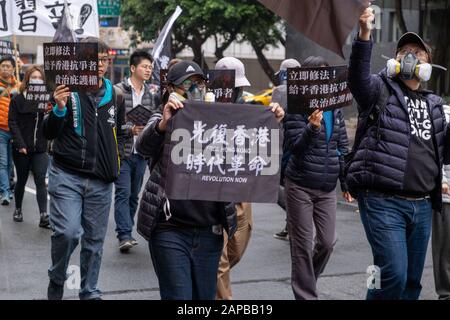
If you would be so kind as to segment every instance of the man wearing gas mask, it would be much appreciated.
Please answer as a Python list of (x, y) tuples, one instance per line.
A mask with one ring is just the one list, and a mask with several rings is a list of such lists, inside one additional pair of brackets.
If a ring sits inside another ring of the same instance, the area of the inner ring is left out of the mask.
[(422, 83), (430, 79), (431, 73), (431, 50), (416, 33), (405, 33), (398, 42), (395, 59), (388, 60), (386, 69), (375, 75), (370, 75), (370, 65), (372, 46), (370, 23), (375, 19), (371, 9), (367, 9), (359, 19), (360, 31), (353, 44), (349, 67), (348, 84), (358, 105), (359, 116), (354, 148), (347, 160), (347, 182), (353, 197), (357, 197), (362, 221), (373, 255), (375, 269), (372, 281), (368, 281), (367, 299), (418, 299), (421, 291), (421, 280), (431, 228), (432, 209), (440, 211), (442, 207), (441, 182), (446, 140), (442, 98), (422, 88)]

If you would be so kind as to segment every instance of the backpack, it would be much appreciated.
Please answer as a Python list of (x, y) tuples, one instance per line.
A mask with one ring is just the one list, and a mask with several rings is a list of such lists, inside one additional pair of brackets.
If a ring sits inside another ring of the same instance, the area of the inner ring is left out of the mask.
[(380, 115), (384, 112), (389, 98), (391, 94), (390, 90), (382, 76), (382, 81), (379, 96), (377, 100), (370, 108), (359, 114), (358, 118), (357, 127), (355, 135), (355, 140), (351, 151), (344, 156), (345, 167), (344, 168), (344, 175), (347, 176), (348, 170), (359, 147), (368, 130), (374, 125), (378, 126), (377, 127), (376, 135), (378, 140), (381, 138), (380, 127), (381, 119)]

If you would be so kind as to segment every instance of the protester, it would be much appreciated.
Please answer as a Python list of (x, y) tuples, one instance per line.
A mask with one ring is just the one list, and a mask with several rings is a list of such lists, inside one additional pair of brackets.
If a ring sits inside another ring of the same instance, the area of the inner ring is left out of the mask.
[[(279, 103), (284, 110), (287, 111), (287, 68), (297, 68), (301, 66), (299, 62), (295, 59), (285, 59), (281, 64), (279, 70), (275, 75), (279, 84), (278, 86), (274, 88), (272, 95), (272, 102)], [(283, 145), (283, 153), (281, 165), (281, 174), (280, 179), (279, 194), (278, 205), (284, 210), (286, 210), (285, 198), (284, 181), (284, 177), (286, 166), (291, 154), (287, 149), (286, 151)], [(287, 227), (287, 220), (285, 226), (282, 230), (274, 235), (275, 238), (281, 240), (289, 240), (289, 237)]]
[[(223, 228), (231, 238), (236, 228), (236, 210), (233, 203), (206, 201), (182, 200), (169, 200), (164, 195), (165, 165), (161, 158), (168, 122), (176, 112), (184, 107), (182, 101), (188, 100), (203, 100), (206, 93), (205, 86), (206, 78), (199, 66), (195, 62), (182, 61), (173, 65), (168, 72), (168, 80), (171, 96), (164, 107), (163, 114), (155, 114), (139, 137), (136, 146), (139, 153), (154, 159), (154, 167), (144, 190), (138, 214), (138, 232), (148, 241), (153, 264), (157, 275), (162, 299), (188, 299), (213, 300), (216, 295), (218, 266), (223, 247)], [(281, 117), (282, 108), (272, 108), (277, 117)]]
[[(119, 146), (119, 150), (121, 161), (120, 173), (119, 177), (115, 182), (115, 195), (114, 214), (116, 225), (116, 231), (119, 242), (119, 249), (122, 253), (127, 252), (138, 243), (132, 235), (132, 231), (134, 224), (134, 219), (138, 204), (139, 195), (147, 165), (147, 160), (137, 153), (134, 145), (137, 137), (142, 131), (144, 126), (133, 125), (130, 121), (122, 128), (126, 137)], [(150, 54), (145, 51), (137, 50), (130, 56), (130, 66), (131, 76), (125, 79), (120, 83), (116, 85), (124, 93), (124, 101), (125, 113), (127, 113), (137, 106), (140, 105), (153, 112), (157, 111), (160, 103), (159, 94), (151, 93), (149, 85), (145, 83), (150, 79), (153, 68), (153, 59)]]
[[(284, 120), (285, 142), (286, 150), (291, 153), (285, 172), (285, 187), (288, 230), (291, 250), (292, 268), (292, 288), (296, 299), (317, 299), (317, 280), (324, 270), (333, 250), (336, 239), (336, 212), (337, 208), (336, 191), (336, 185), (339, 178), (343, 195), (348, 201), (352, 200), (346, 189), (344, 174), (344, 156), (347, 152), (348, 142), (343, 112), (340, 108), (332, 111), (314, 111), (311, 115), (293, 114), (288, 114)], [(322, 57), (311, 56), (304, 61), (302, 67), (324, 67), (329, 65)], [(316, 236), (313, 246), (313, 230), (315, 226)]]
[(80, 267), (81, 275), (81, 289), (79, 293), (80, 299), (100, 299), (101, 293), (97, 286), (103, 248), (103, 244), (107, 228), (113, 184), (119, 173), (119, 160), (117, 138), (120, 142), (123, 137), (121, 128), (125, 121), (124, 108), (118, 98), (118, 93), (105, 76), (109, 63), (108, 46), (97, 38), (89, 37), (81, 41), (97, 43), (99, 48), (98, 61), (99, 91), (91, 93), (79, 92), (70, 92), (67, 86), (58, 86), (53, 96), (56, 104), (44, 121), (44, 133), (47, 139), (53, 139), (53, 158), (50, 169), (48, 191), (50, 195), (50, 223), (54, 231), (51, 238), (51, 250), (52, 264), (49, 270), (50, 283), (48, 289), (48, 299), (53, 300), (62, 299), (66, 273), (71, 255), (81, 239)]
[(44, 84), (45, 75), (41, 67), (36, 66), (32, 66), (25, 72), (24, 79), (19, 89), (19, 94), (12, 98), (9, 109), (9, 126), (12, 137), (13, 151), (13, 157), (17, 173), (17, 181), (14, 192), (16, 208), (12, 219), (17, 222), (23, 222), (22, 203), (26, 184), (30, 171), (32, 172), (36, 188), (36, 194), (40, 215), (39, 227), (46, 228), (50, 228), (49, 219), (47, 212), (47, 188), (45, 180), (48, 165), (47, 146), (47, 141), (44, 136), (43, 131), (43, 123), (44, 113), (32, 111), (26, 101), (27, 88), (29, 84)]
[(13, 169), (11, 143), (11, 134), (9, 131), (8, 121), (9, 105), (12, 97), (18, 93), (19, 84), (13, 75), (15, 66), (15, 60), (10, 56), (2, 56), (0, 59), (0, 203), (3, 205), (9, 205), (12, 198), (12, 195), (10, 183), (10, 179)]
[[(250, 240), (253, 221), (252, 216), (252, 207), (250, 203), (235, 203), (237, 215), (237, 226), (236, 231), (230, 239), (225, 231), (224, 236), (224, 245), (222, 254), (220, 259), (217, 277), (217, 288), (216, 299), (221, 300), (232, 300), (232, 294), (230, 276), (230, 270), (240, 261), (244, 254)], [(235, 103), (243, 103), (242, 96), (244, 87), (248, 87), (251, 85), (246, 77), (244, 64), (239, 60), (233, 57), (226, 57), (219, 60), (215, 66), (215, 70), (235, 70), (235, 82), (234, 87), (238, 92), (235, 96)]]
[(352, 46), (348, 78), (351, 91), (358, 104), (359, 118), (355, 141), (355, 152), (348, 166), (347, 183), (354, 197), (358, 197), (359, 209), (367, 238), (372, 250), (374, 265), (379, 266), (380, 285), (375, 284), (367, 291), (367, 299), (418, 299), (421, 291), (421, 280), (431, 228), (432, 208), (440, 212), (442, 208), (442, 173), (443, 157), (448, 148), (448, 139), (445, 135), (445, 122), (442, 105), (443, 99), (422, 88), (422, 83), (430, 78), (432, 54), (429, 46), (415, 33), (406, 33), (397, 41), (396, 58), (388, 61), (388, 67), (375, 76), (370, 74), (372, 46), (370, 23), (375, 17), (370, 8), (359, 17), (360, 31)]
[[(450, 240), (449, 236), (450, 224), (450, 191), (449, 187), (450, 171), (450, 165), (444, 165), (442, 180), (442, 189), (443, 203), (441, 212), (435, 211), (433, 212), (432, 225), (432, 251), (435, 288), (440, 300), (450, 300)], [(444, 111), (447, 123), (450, 122), (450, 105), (444, 105)]]

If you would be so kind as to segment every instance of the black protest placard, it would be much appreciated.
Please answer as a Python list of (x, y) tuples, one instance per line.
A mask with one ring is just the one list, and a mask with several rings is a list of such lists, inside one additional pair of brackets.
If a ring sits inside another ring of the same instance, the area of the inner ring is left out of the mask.
[(80, 92), (97, 91), (99, 83), (98, 72), (98, 43), (68, 43), (44, 43), (44, 69), (48, 87), (52, 92), (58, 85), (65, 85), (69, 87), (71, 92)]
[(139, 126), (145, 126), (152, 115), (153, 113), (148, 109), (141, 105), (137, 105), (126, 114), (127, 123), (129, 121), (133, 123), (134, 125)]
[(12, 44), (10, 41), (2, 40), (0, 40), (0, 57), (7, 56), (13, 56), (14, 54), (14, 52)]
[(318, 67), (290, 68), (287, 70), (288, 74), (287, 87), (288, 113), (310, 114), (318, 109), (325, 111), (343, 107), (351, 105), (353, 97), (347, 84), (347, 77), (348, 71), (347, 66), (332, 66), (330, 67)]
[(197, 102), (199, 101), (186, 101), (184, 107), (170, 120), (164, 147), (164, 160), (167, 166), (165, 191), (168, 199), (237, 202), (250, 202), (273, 203), (277, 202), (280, 171), (281, 149), (281, 140), (278, 123), (269, 108), (240, 104)]
[(236, 101), (235, 92), (234, 90), (235, 86), (235, 70), (208, 70), (208, 89), (214, 93), (216, 102), (229, 103)]
[(50, 93), (48, 92), (45, 84), (29, 84), (27, 88), (26, 95), (26, 99), (27, 109), (31, 112), (46, 112), (48, 104), (50, 100)]

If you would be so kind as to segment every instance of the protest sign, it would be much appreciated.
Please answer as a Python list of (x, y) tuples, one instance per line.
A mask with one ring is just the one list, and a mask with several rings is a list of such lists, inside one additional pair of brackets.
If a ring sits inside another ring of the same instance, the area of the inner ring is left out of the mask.
[(166, 164), (166, 180), (165, 191), (168, 198), (178, 200), (195, 200), (237, 202), (258, 202), (273, 203), (277, 202), (280, 173), (281, 141), (279, 126), (274, 115), (269, 108), (240, 104), (211, 103), (194, 101), (186, 101), (185, 106), (170, 120), (164, 147), (164, 160)]
[(27, 88), (26, 95), (26, 99), (27, 109), (31, 112), (44, 112), (47, 110), (47, 106), (50, 100), (50, 93), (48, 92), (45, 84), (29, 84)]
[(137, 105), (129, 111), (126, 115), (126, 120), (132, 122), (134, 125), (139, 126), (145, 126), (152, 115), (154, 113), (148, 109), (141, 105)]
[[(13, 34), (24, 36), (41, 36), (52, 37), (56, 30), (61, 17), (63, 13), (64, 4), (64, 0), (0, 0), (0, 37), (9, 36)], [(97, 0), (67, 0), (73, 23), (72, 28), (76, 32), (79, 37), (99, 36), (99, 25)]]
[(326, 111), (351, 105), (353, 98), (347, 83), (347, 66), (332, 66), (330, 67), (320, 67), (288, 68), (287, 90), (288, 104), (288, 113), (294, 113), (309, 114), (318, 109)]
[(0, 57), (7, 56), (13, 56), (14, 54), (14, 50), (11, 42), (9, 41), (4, 40), (0, 40)]
[(208, 70), (208, 89), (214, 93), (216, 102), (229, 103), (236, 101), (236, 94), (234, 90), (235, 86), (235, 70)]
[(44, 43), (44, 69), (48, 87), (52, 92), (58, 85), (67, 85), (74, 92), (83, 91), (85, 92), (98, 90), (98, 43)]

